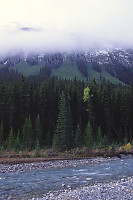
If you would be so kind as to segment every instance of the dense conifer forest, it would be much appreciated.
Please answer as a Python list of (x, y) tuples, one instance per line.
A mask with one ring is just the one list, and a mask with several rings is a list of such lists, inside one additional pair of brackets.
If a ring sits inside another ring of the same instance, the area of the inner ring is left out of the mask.
[(59, 150), (67, 150), (72, 148), (85, 146), (91, 149), (95, 146), (109, 145), (115, 142), (122, 143), (126, 140), (127, 142), (132, 140), (133, 130), (133, 86), (114, 85), (108, 81), (109, 82), (102, 82), (97, 84), (94, 80), (89, 82), (85, 82), (74, 79), (75, 80), (63, 80), (61, 79), (44, 77), (40, 72), (40, 76), (25, 78), (17, 73), (12, 72), (12, 76), (7, 76), (0, 80), (0, 144), (1, 148), (14, 149), (34, 149), (37, 144), (42, 148), (47, 148), (52, 147)]

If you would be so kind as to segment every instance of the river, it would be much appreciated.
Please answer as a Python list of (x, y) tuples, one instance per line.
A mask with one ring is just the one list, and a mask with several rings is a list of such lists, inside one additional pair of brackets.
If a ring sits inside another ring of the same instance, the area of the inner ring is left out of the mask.
[(59, 190), (63, 188), (71, 188), (73, 189), (81, 186), (93, 184), (96, 182), (100, 183), (104, 182), (108, 182), (113, 180), (117, 180), (124, 177), (125, 178), (133, 175), (133, 157), (123, 159), (92, 164), (82, 164), (77, 166), (61, 168), (60, 167), (56, 168), (37, 170), (32, 171), (20, 172), (0, 173), (0, 200), (4, 199), (5, 200), (11, 197), (14, 199), (32, 199), (33, 197), (38, 198), (36, 197), (41, 197), (46, 193), (50, 191)]

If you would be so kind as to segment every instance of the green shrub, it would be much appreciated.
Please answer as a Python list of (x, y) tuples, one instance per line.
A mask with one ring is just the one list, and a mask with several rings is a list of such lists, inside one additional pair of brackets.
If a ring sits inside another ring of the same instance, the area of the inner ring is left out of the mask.
[(35, 155), (36, 157), (40, 157), (40, 145), (38, 139), (36, 142), (35, 151)]
[(115, 151), (115, 145), (113, 143), (111, 146), (111, 150), (114, 151)]
[(3, 155), (4, 151), (4, 147), (2, 146), (0, 146), (0, 155)]

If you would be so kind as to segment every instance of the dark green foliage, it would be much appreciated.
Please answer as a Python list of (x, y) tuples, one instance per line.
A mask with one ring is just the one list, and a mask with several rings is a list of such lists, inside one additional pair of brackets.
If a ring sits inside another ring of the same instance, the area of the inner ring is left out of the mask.
[(111, 151), (115, 151), (115, 145), (113, 143), (111, 146)]
[(124, 141), (124, 145), (126, 145), (128, 143), (128, 139), (129, 138), (125, 137), (123, 143)]
[[(82, 82), (75, 79), (73, 81), (63, 80), (58, 80), (55, 78), (51, 78), (43, 81), (36, 77), (31, 77), (26, 80), (23, 76), (17, 80), (8, 82), (4, 81), (0, 81), (0, 145), (9, 148), (18, 149), (19, 145), (22, 149), (29, 148), (35, 148), (36, 144), (36, 140), (38, 140), (40, 147), (50, 147), (52, 146), (61, 150), (70, 149), (76, 147), (86, 146), (91, 149), (94, 146), (101, 146), (101, 148), (113, 142), (124, 142), (124, 138), (127, 138), (127, 142), (131, 140), (133, 132), (133, 86), (112, 85), (109, 81), (96, 84), (95, 80), (88, 83)], [(85, 103), (83, 99), (83, 93), (85, 88), (89, 87), (89, 98)]]
[(102, 139), (101, 129), (102, 128), (98, 127), (97, 134), (97, 142), (98, 144), (101, 143)]
[(129, 67), (124, 66), (124, 64), (120, 64), (116, 63), (118, 64), (110, 65), (108, 66), (106, 70), (108, 72), (113, 76), (116, 77), (121, 81), (127, 84), (131, 84), (133, 81), (133, 72), (131, 68)]
[(53, 147), (60, 150), (66, 150), (67, 148), (67, 140), (68, 132), (67, 127), (68, 129), (67, 118), (67, 110), (65, 97), (64, 93), (62, 93), (59, 104), (59, 112), (57, 122), (55, 133), (55, 135), (53, 139)]
[(77, 66), (80, 72), (86, 77), (88, 76), (87, 65), (87, 63), (84, 57), (84, 55), (81, 56), (81, 58), (78, 54), (77, 56), (77, 59), (76, 60)]
[(15, 140), (14, 135), (12, 127), (9, 134), (8, 143), (8, 147), (9, 149), (13, 149), (14, 147), (14, 142)]
[(94, 62), (92, 68), (96, 71), (100, 73), (101, 73), (101, 69), (100, 65), (96, 62)]
[(16, 151), (19, 151), (22, 147), (21, 146), (20, 135), (20, 131), (18, 129), (18, 133), (14, 143), (14, 147)]
[(109, 144), (109, 143), (108, 139), (106, 135), (104, 135), (102, 142), (103, 147), (106, 149)]
[[(54, 149), (61, 150), (62, 149), (61, 146), (60, 135), (56, 133), (55, 133), (53, 137), (53, 141), (52, 146)], [(63, 150), (65, 146), (66, 145), (64, 145)]]
[(13, 70), (9, 70), (9, 67), (5, 67), (5, 66), (1, 68), (0, 69), (0, 80), (6, 81), (4, 80), (9, 81), (13, 81), (21, 76), (19, 75), (21, 74), (19, 74), (12, 69)]
[(104, 134), (104, 136), (100, 142), (98, 144), (98, 148), (104, 150), (102, 149), (106, 149), (108, 147), (109, 143), (107, 138)]
[(35, 133), (35, 135), (34, 140), (35, 138), (38, 142), (40, 146), (42, 143), (42, 136), (41, 129), (40, 116), (38, 115), (36, 119), (34, 131)]
[(93, 130), (91, 125), (89, 121), (88, 122), (87, 126), (85, 130), (85, 135), (84, 139), (85, 145), (88, 149), (88, 150), (93, 148), (94, 142)]
[(3, 141), (3, 133), (4, 135), (3, 130), (3, 123), (1, 123), (0, 128), (0, 145), (2, 145)]
[(35, 155), (36, 157), (40, 157), (40, 145), (38, 140), (36, 140), (35, 151)]
[(67, 108), (66, 119), (66, 143), (67, 149), (71, 149), (74, 148), (74, 135), (73, 126), (73, 122), (71, 112), (70, 106), (68, 104)]
[(77, 147), (81, 148), (83, 145), (83, 138), (81, 130), (79, 124), (78, 124), (76, 129), (75, 142), (75, 147)]
[(46, 66), (40, 69), (40, 78), (43, 80), (45, 80), (49, 78), (52, 72), (52, 69), (50, 67)]
[(33, 141), (34, 143), (33, 138), (33, 133), (31, 121), (30, 117), (28, 118), (26, 118), (23, 128), (22, 132), (23, 142), (23, 147), (26, 148), (32, 148), (33, 146)]
[(20, 106), (21, 108), (20, 103), (20, 93), (19, 88), (20, 90), (19, 85), (20, 84), (16, 81), (14, 81), (11, 93), (11, 123), (14, 131), (16, 134), (18, 130), (21, 126), (20, 111)]

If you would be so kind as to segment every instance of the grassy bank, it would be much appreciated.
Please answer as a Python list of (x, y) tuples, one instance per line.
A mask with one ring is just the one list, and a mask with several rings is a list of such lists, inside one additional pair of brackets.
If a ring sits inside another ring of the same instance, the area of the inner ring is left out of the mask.
[(61, 160), (80, 159), (94, 157), (100, 157), (98, 156), (107, 157), (112, 157), (116, 156), (120, 158), (121, 156), (121, 154), (133, 154), (133, 150), (129, 142), (128, 144), (120, 147), (114, 147), (112, 150), (110, 146), (107, 148), (102, 149), (88, 150), (86, 147), (82, 148), (76, 148), (69, 151), (61, 152), (57, 151), (53, 149), (48, 149), (44, 150), (42, 149), (27, 151), (29, 150), (25, 150), (17, 152), (13, 150), (6, 150), (0, 151), (0, 164), (14, 164), (23, 163), (40, 162), (44, 161)]

